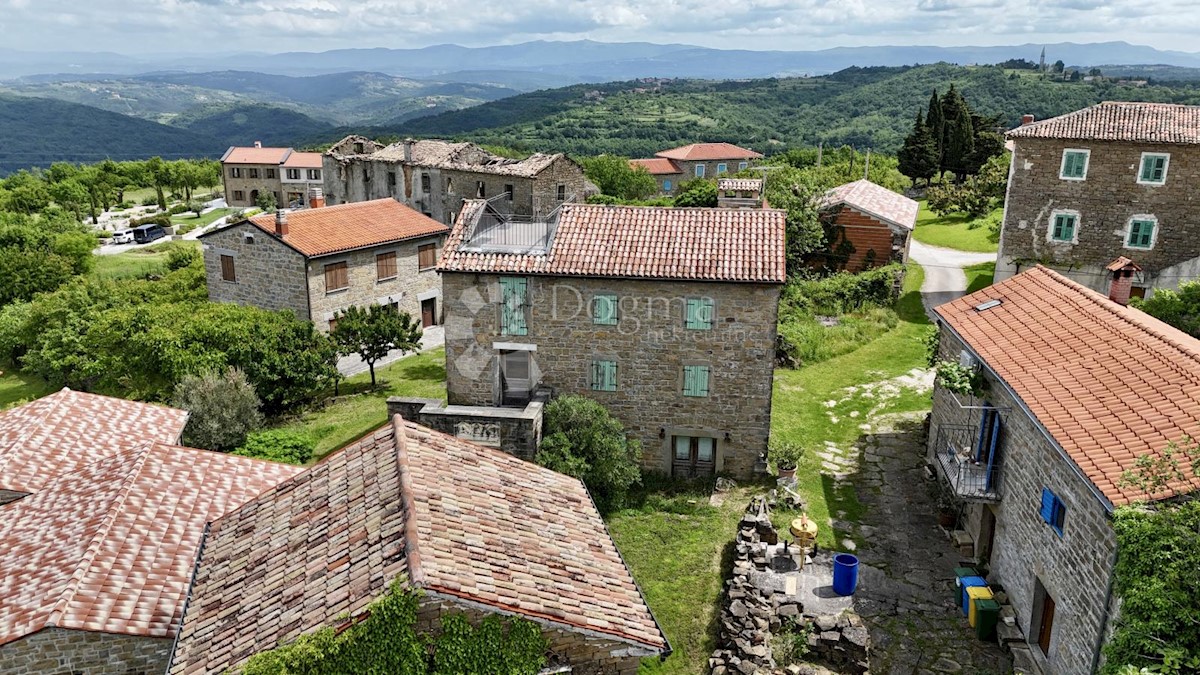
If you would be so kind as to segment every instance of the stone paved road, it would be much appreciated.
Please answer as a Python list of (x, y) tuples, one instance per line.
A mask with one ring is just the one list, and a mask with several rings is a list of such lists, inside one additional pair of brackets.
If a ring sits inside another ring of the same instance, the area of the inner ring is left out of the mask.
[(925, 477), (920, 415), (874, 419), (871, 431), (860, 437), (858, 470), (850, 479), (866, 511), (857, 530), (863, 545), (856, 552), (860, 559), (860, 589), (855, 598), (855, 607), (870, 629), (872, 646), (871, 672), (878, 675), (928, 675), (932, 673), (999, 674), (1011, 672), (1011, 658), (995, 644), (979, 642), (954, 602), (954, 572), (961, 561), (936, 522), (935, 509)]
[(922, 265), (925, 272), (924, 282), (921, 289), (923, 303), (929, 315), (932, 308), (955, 299), (964, 294), (967, 286), (966, 277), (961, 267), (997, 260), (997, 253), (974, 253), (923, 244), (915, 239), (910, 242), (910, 259)]

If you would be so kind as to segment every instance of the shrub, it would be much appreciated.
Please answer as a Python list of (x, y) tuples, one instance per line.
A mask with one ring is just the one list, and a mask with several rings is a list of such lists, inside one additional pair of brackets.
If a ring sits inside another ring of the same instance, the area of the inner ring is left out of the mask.
[(104, 240), (105, 239), (109, 239), (113, 236), (112, 232), (105, 230), (100, 230), (96, 232), (96, 236), (100, 239)]
[(165, 228), (172, 226), (170, 216), (164, 213), (137, 219), (133, 219), (129, 222), (130, 227), (135, 227), (150, 224), (156, 224)]
[(310, 460), (315, 449), (315, 441), (308, 433), (283, 429), (259, 430), (248, 434), (244, 443), (233, 452), (233, 454), (278, 462), (302, 465)]
[(175, 386), (173, 402), (174, 406), (190, 411), (190, 416), (183, 433), (183, 440), (188, 445), (213, 450), (227, 451), (240, 445), (246, 440), (247, 434), (261, 426), (263, 418), (259, 410), (260, 400), (243, 371), (231, 367), (222, 376), (212, 371), (199, 375), (186, 376)]
[(641, 442), (627, 437), (622, 424), (597, 402), (581, 396), (570, 395), (556, 398), (547, 405), (544, 412), (544, 436), (536, 460), (543, 466), (580, 479), (584, 482), (601, 512), (608, 512), (623, 506), (629, 489), (640, 481), (639, 463), (641, 451)]
[(158, 202), (157, 196), (151, 195), (142, 199), (140, 203), (141, 206), (157, 206)]
[(793, 441), (773, 438), (769, 441), (768, 458), (780, 469), (795, 469), (804, 454), (804, 448), (799, 444)]
[(197, 261), (201, 259), (201, 252), (192, 246), (175, 246), (170, 249), (166, 262), (166, 266), (168, 270), (173, 271), (185, 268), (190, 266)]
[(169, 208), (167, 212), (171, 215), (177, 215), (186, 212), (190, 210), (189, 206), (185, 204), (177, 204)]
[(888, 306), (892, 304), (896, 288), (896, 278), (902, 267), (896, 263), (856, 274), (843, 272), (819, 279), (795, 279), (788, 283), (783, 292), (782, 303), (807, 310), (817, 314), (836, 315), (852, 312), (871, 306)]

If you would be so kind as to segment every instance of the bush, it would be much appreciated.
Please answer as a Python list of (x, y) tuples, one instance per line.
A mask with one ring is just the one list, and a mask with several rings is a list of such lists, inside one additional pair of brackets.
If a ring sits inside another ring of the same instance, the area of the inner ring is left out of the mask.
[(171, 227), (172, 223), (169, 214), (163, 213), (137, 219), (132, 219), (129, 224), (131, 228), (149, 224), (156, 224), (166, 228)]
[(627, 437), (622, 424), (597, 402), (581, 396), (571, 395), (556, 398), (547, 405), (544, 412), (544, 437), (536, 458), (540, 465), (580, 479), (585, 483), (600, 510), (606, 513), (623, 506), (629, 489), (640, 481), (639, 463), (641, 452), (641, 442)]
[(781, 301), (785, 305), (818, 314), (837, 315), (856, 311), (871, 306), (890, 306), (894, 300), (897, 276), (903, 268), (897, 264), (892, 264), (856, 274), (843, 272), (819, 279), (794, 279), (785, 287)]
[(189, 206), (185, 204), (179, 204), (172, 206), (168, 209), (167, 213), (171, 215), (176, 215), (184, 213), (190, 210)]
[(113, 235), (113, 233), (109, 231), (105, 230), (99, 230), (95, 233), (97, 237), (102, 240), (110, 239)]
[(170, 249), (166, 262), (166, 266), (168, 270), (173, 271), (185, 268), (190, 266), (202, 258), (199, 250), (194, 247), (188, 246), (175, 246)]
[(260, 400), (243, 371), (231, 367), (222, 376), (211, 371), (198, 376), (194, 375), (186, 376), (175, 386), (173, 404), (191, 413), (183, 434), (183, 440), (188, 445), (212, 450), (227, 451), (240, 445), (246, 440), (247, 434), (261, 426), (263, 418), (259, 410)]
[(246, 438), (245, 442), (233, 452), (233, 454), (278, 462), (301, 465), (306, 464), (311, 458), (315, 449), (315, 440), (307, 433), (283, 429), (272, 429), (252, 432)]
[(151, 195), (142, 199), (140, 203), (141, 206), (157, 206), (158, 203), (157, 196)]

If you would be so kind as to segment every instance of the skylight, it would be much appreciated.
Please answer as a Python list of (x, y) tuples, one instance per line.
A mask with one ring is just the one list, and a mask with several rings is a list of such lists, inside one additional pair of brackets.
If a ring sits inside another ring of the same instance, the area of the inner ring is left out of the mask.
[(992, 299), (984, 302), (975, 306), (974, 309), (978, 312), (982, 312), (996, 307), (1002, 304), (1002, 299)]

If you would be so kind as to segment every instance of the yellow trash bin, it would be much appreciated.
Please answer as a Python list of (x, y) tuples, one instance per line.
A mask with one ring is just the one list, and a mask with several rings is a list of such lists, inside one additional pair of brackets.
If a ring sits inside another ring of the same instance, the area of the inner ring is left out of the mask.
[(968, 587), (966, 590), (968, 595), (969, 611), (968, 617), (969, 623), (973, 628), (976, 624), (977, 619), (976, 600), (989, 600), (993, 599), (993, 592), (989, 587), (984, 586), (980, 587)]

